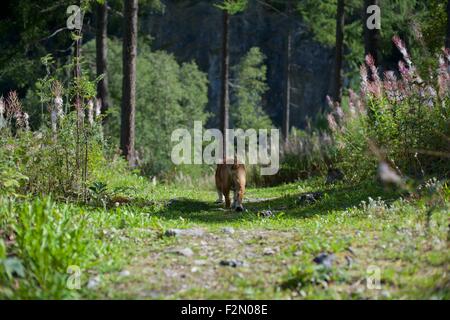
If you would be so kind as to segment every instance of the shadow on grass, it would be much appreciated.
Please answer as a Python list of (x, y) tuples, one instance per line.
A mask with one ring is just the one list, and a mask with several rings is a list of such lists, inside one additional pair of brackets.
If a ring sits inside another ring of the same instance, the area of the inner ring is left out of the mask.
[(212, 223), (229, 222), (242, 219), (244, 215), (247, 216), (247, 214), (243, 214), (229, 209), (225, 209), (223, 204), (216, 204), (213, 202), (207, 202), (193, 199), (183, 198), (178, 198), (173, 200), (156, 214), (164, 218), (175, 219), (179, 218), (180, 216), (194, 222)]
[(363, 200), (367, 201), (369, 197), (375, 199), (379, 197), (384, 200), (389, 201), (397, 199), (400, 195), (398, 192), (386, 190), (381, 186), (374, 183), (365, 183), (349, 187), (334, 187), (322, 190), (315, 190), (322, 192), (323, 196), (319, 200), (314, 203), (309, 204), (305, 203), (299, 203), (298, 199), (301, 193), (257, 202), (243, 203), (247, 211), (243, 213), (236, 212), (233, 210), (226, 210), (223, 205), (206, 202), (193, 199), (181, 198), (176, 199), (155, 214), (164, 218), (175, 219), (182, 217), (193, 222), (212, 223), (218, 223), (235, 222), (241, 220), (254, 220), (263, 219), (257, 214), (264, 210), (270, 210), (275, 213), (284, 212), (284, 217), (301, 219), (310, 217), (320, 214), (327, 214), (332, 211), (341, 211), (359, 205)]
[(287, 217), (304, 218), (319, 214), (326, 214), (332, 211), (342, 211), (358, 205), (363, 201), (367, 201), (370, 196), (372, 199), (380, 198), (387, 201), (392, 201), (399, 198), (401, 194), (392, 190), (385, 190), (382, 186), (374, 184), (370, 185), (366, 184), (362, 184), (349, 187), (338, 187), (321, 190), (314, 190), (323, 194), (320, 199), (313, 203), (303, 203), (298, 200), (303, 193), (282, 197), (262, 202), (248, 204), (247, 209), (255, 211), (267, 210), (284, 211)]

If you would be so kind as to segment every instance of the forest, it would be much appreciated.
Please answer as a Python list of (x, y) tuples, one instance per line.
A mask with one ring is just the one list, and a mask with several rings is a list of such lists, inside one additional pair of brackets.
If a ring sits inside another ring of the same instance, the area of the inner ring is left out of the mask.
[(47, 299), (134, 299), (357, 300), (450, 299), (450, 0), (15, 0), (2, 3), (0, 37), (0, 300)]

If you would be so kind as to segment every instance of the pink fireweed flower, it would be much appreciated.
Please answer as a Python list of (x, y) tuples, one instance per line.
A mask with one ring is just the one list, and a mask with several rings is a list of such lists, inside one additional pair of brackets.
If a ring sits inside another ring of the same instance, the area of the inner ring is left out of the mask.
[(23, 113), (23, 118), (24, 126), (27, 131), (29, 131), (29, 117), (28, 113), (24, 112), (26, 113)]
[(450, 62), (450, 48), (444, 48), (443, 50), (444, 56), (447, 60), (448, 61)]
[(56, 133), (57, 131), (57, 127), (58, 113), (56, 109), (52, 109), (51, 112), (50, 119), (51, 117), (51, 122), (52, 132)]
[(335, 113), (339, 123), (343, 123), (342, 122), (344, 119), (345, 114), (344, 114), (343, 110), (339, 104), (338, 104), (335, 109)]
[(372, 55), (368, 54), (365, 58), (366, 63), (370, 69), (371, 70), (371, 74), (373, 81), (378, 82), (380, 81), (380, 78), (378, 74), (378, 70), (375, 65), (375, 61)]
[(378, 82), (372, 81), (374, 82), (369, 82), (367, 86), (367, 94), (378, 98), (381, 97), (382, 92), (381, 83), (382, 82)]
[(353, 117), (356, 115), (357, 105), (359, 101), (358, 100), (356, 93), (351, 89), (349, 89), (349, 108), (350, 116)]
[(411, 70), (407, 68), (407, 67), (403, 61), (399, 61), (398, 66), (399, 66), (399, 70), (401, 74), (403, 79), (406, 83), (407, 84), (411, 84), (413, 78)]
[(394, 101), (398, 100), (397, 99), (397, 94), (399, 86), (398, 83), (397, 79), (394, 72), (392, 71), (386, 71), (384, 74), (383, 88), (389, 100)]
[(54, 98), (53, 103), (53, 105), (49, 106), (50, 117), (51, 123), (51, 127), (53, 132), (56, 133), (57, 130), (58, 120), (59, 119), (63, 118), (64, 115), (63, 110), (63, 99), (58, 95)]
[(101, 98), (97, 98), (96, 101), (95, 112), (95, 116), (98, 118), (100, 116), (101, 112), (101, 105), (102, 101)]
[(431, 108), (432, 107), (434, 106), (434, 102), (437, 95), (436, 91), (433, 87), (428, 85), (429, 86), (426, 86), (424, 90), (425, 100), (426, 105)]
[(63, 117), (63, 100), (60, 96), (56, 96), (54, 100), (54, 107), (57, 113), (58, 117)]
[(409, 54), (404, 43), (399, 36), (395, 35), (392, 40), (398, 49), (401, 53), (404, 59), (409, 66), (412, 66), (412, 62)]
[(389, 81), (390, 82), (396, 82), (397, 80), (397, 78), (394, 71), (386, 71), (384, 74), (385, 80)]
[(330, 129), (334, 132), (338, 131), (339, 128), (337, 123), (333, 115), (332, 114), (328, 114), (327, 117), (327, 121)]
[(18, 97), (16, 91), (10, 91), (7, 99), (5, 108), (6, 110), (6, 116), (8, 119), (20, 117), (22, 111), (22, 107)]
[(330, 96), (328, 95), (327, 94), (326, 99), (327, 103), (330, 108), (330, 109), (334, 109), (334, 104)]
[(448, 72), (448, 65), (443, 56), (441, 55), (439, 58), (438, 82), (439, 91), (439, 95), (441, 98), (445, 96), (448, 92), (450, 80), (450, 76)]
[(88, 119), (88, 123), (91, 125), (93, 125), (94, 121), (94, 104), (92, 100), (89, 100), (87, 104)]
[(79, 121), (83, 121), (85, 117), (85, 113), (81, 103), (82, 103), (80, 98), (77, 98), (75, 102), (75, 108), (77, 112), (77, 120)]
[(0, 116), (2, 117), (5, 112), (5, 106), (3, 96), (1, 96), (0, 99)]
[(16, 121), (17, 127), (21, 128), (25, 128), (25, 123), (24, 114), (20, 111), (16, 111), (18, 112), (14, 113), (14, 117)]
[(361, 85), (361, 91), (365, 94), (367, 93), (368, 77), (367, 66), (366, 68), (365, 64), (362, 64), (360, 67)]
[(332, 139), (330, 135), (326, 133), (323, 133), (321, 136), (321, 140), (323, 144), (328, 145), (332, 145), (333, 140)]

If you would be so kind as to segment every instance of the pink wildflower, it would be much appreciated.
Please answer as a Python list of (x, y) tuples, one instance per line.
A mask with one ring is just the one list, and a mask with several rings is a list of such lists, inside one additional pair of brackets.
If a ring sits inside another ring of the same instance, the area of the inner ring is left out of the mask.
[(404, 43), (399, 36), (395, 35), (393, 38), (393, 41), (396, 46), (401, 53), (404, 59), (410, 67), (411, 65), (412, 67), (412, 62), (408, 52)]
[(0, 99), (0, 116), (2, 117), (5, 112), (5, 106), (3, 96), (1, 96)]
[(91, 125), (93, 125), (94, 121), (94, 104), (92, 100), (89, 100), (87, 104), (88, 119), (88, 123)]
[(344, 115), (345, 117), (343, 110), (339, 104), (338, 103), (335, 109), (335, 113), (337, 118), (340, 124), (344, 119)]
[(24, 112), (23, 115), (24, 128), (28, 131), (29, 129), (29, 117), (28, 113)]
[(365, 60), (370, 69), (373, 81), (378, 82), (380, 81), (380, 78), (378, 74), (378, 70), (375, 65), (375, 61), (372, 55), (368, 54), (365, 58)]
[(365, 94), (367, 93), (368, 81), (368, 76), (367, 67), (364, 65), (366, 64), (362, 64), (360, 68), (361, 82), (361, 91)]
[(448, 64), (445, 60), (442, 54), (439, 58), (439, 66), (438, 77), (439, 95), (441, 98), (445, 96), (448, 92), (450, 80), (450, 77), (448, 71)]
[(100, 116), (101, 112), (101, 106), (102, 100), (99, 98), (97, 98), (96, 101), (95, 112), (95, 116), (98, 117)]
[(334, 109), (334, 104), (330, 96), (328, 95), (327, 94), (326, 99), (327, 103), (331, 110)]
[(328, 124), (330, 129), (334, 132), (338, 131), (338, 127), (339, 128), (337, 123), (333, 115), (332, 114), (328, 114), (327, 117)]

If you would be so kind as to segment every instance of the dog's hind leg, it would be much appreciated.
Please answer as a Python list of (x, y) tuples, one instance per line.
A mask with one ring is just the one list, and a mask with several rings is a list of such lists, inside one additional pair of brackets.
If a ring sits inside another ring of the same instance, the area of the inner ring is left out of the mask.
[(216, 201), (216, 203), (220, 204), (224, 202), (224, 196), (222, 190), (220, 175), (220, 167), (217, 167), (215, 174), (215, 181), (218, 198)]
[(228, 189), (229, 190), (224, 190), (223, 195), (224, 193), (225, 200), (225, 204), (226, 208), (230, 208), (231, 203), (230, 202), (230, 190)]
[(224, 202), (224, 196), (221, 190), (219, 189), (217, 189), (218, 199), (217, 198), (216, 203), (221, 204)]
[(238, 191), (234, 190), (233, 191), (233, 202), (231, 206), (232, 206), (232, 209), (236, 209), (236, 208), (238, 205)]

